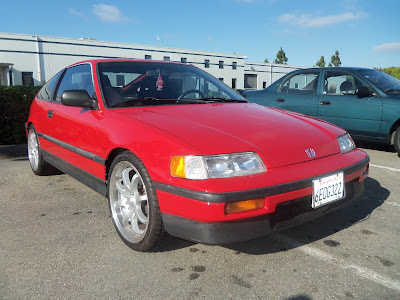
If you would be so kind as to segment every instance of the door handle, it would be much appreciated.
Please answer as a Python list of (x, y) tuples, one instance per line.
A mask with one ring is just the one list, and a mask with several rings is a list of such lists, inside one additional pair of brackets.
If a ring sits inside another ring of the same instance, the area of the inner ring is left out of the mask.
[(332, 103), (329, 101), (321, 101), (320, 104), (323, 105), (329, 105)]
[(51, 118), (53, 117), (53, 112), (54, 114), (53, 110), (49, 110), (48, 113), (48, 117)]
[(279, 98), (275, 101), (278, 102), (285, 102), (285, 99), (281, 98)]

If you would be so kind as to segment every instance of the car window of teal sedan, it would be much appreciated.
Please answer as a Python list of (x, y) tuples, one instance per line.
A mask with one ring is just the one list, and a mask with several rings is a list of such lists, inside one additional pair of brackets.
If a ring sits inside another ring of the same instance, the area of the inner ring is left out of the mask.
[(361, 81), (351, 74), (346, 72), (340, 71), (329, 71), (324, 73), (324, 89), (323, 94), (330, 95), (355, 95), (357, 89), (361, 87), (366, 87)]
[(278, 89), (278, 92), (282, 93), (297, 94), (317, 94), (318, 78), (319, 72), (313, 72), (311, 73), (300, 73), (290, 77), (283, 82)]
[(388, 94), (395, 93), (400, 93), (400, 80), (397, 79), (383, 72), (379, 71), (366, 69), (364, 70), (360, 69), (359, 73), (366, 78), (371, 82), (374, 84), (384, 92)]

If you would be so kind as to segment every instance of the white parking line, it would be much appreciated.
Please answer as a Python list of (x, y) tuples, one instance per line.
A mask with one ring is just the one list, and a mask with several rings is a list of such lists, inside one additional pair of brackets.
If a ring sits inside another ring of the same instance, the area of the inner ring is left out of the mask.
[(397, 169), (389, 167), (383, 166), (378, 165), (370, 164), (370, 166), (378, 168), (387, 169), (395, 172), (399, 172), (400, 174), (400, 169)]
[(349, 270), (354, 272), (361, 277), (369, 280), (393, 290), (400, 292), (400, 282), (386, 277), (366, 268), (350, 263), (342, 259), (333, 256), (325, 252), (310, 246), (305, 245), (299, 242), (281, 234), (276, 234), (277, 239), (286, 243), (290, 245), (300, 251), (304, 253), (326, 262), (334, 265), (345, 270)]

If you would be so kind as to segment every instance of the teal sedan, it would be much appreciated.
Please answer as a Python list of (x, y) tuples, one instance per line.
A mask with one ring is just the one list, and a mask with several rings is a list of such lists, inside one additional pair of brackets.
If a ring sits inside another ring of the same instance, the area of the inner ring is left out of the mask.
[(297, 70), (286, 75), (265, 89), (254, 91), (247, 91), (246, 98), (250, 101), (261, 105), (294, 111), (328, 121), (341, 127), (348, 131), (355, 139), (375, 141), (393, 145), (400, 156), (400, 80), (380, 71), (362, 68), (352, 68), (335, 67), (331, 68), (316, 68)]

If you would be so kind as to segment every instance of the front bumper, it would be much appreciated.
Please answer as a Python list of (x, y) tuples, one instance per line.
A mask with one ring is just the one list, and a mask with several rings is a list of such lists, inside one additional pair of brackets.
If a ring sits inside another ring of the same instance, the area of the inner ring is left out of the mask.
[[(312, 180), (319, 177), (329, 175), (331, 172), (287, 183), (249, 190), (220, 193), (211, 193), (195, 191), (155, 182), (155, 186), (159, 200), (165, 230), (171, 235), (193, 241), (208, 244), (224, 244), (248, 240), (263, 236), (275, 231), (282, 230), (321, 216), (355, 199), (362, 194), (364, 187), (363, 181), (368, 173), (369, 156), (359, 162), (340, 169), (344, 172), (346, 194), (345, 198), (316, 209), (311, 209)], [(229, 214), (225, 214), (224, 210), (225, 204), (229, 202), (246, 200), (258, 198), (265, 198), (265, 204), (263, 208), (252, 211)]]
[(311, 196), (299, 198), (291, 201), (286, 205), (281, 207), (278, 205), (275, 212), (268, 214), (248, 219), (229, 222), (216, 222), (210, 223), (197, 221), (169, 214), (162, 214), (165, 229), (170, 235), (195, 242), (200, 242), (206, 244), (226, 244), (249, 240), (264, 236), (276, 231), (281, 231), (319, 217), (340, 207), (344, 204), (351, 202), (362, 194), (364, 190), (364, 186), (363, 181), (359, 182), (355, 180), (346, 184), (346, 191), (347, 195), (345, 198), (317, 209), (311, 209)]

